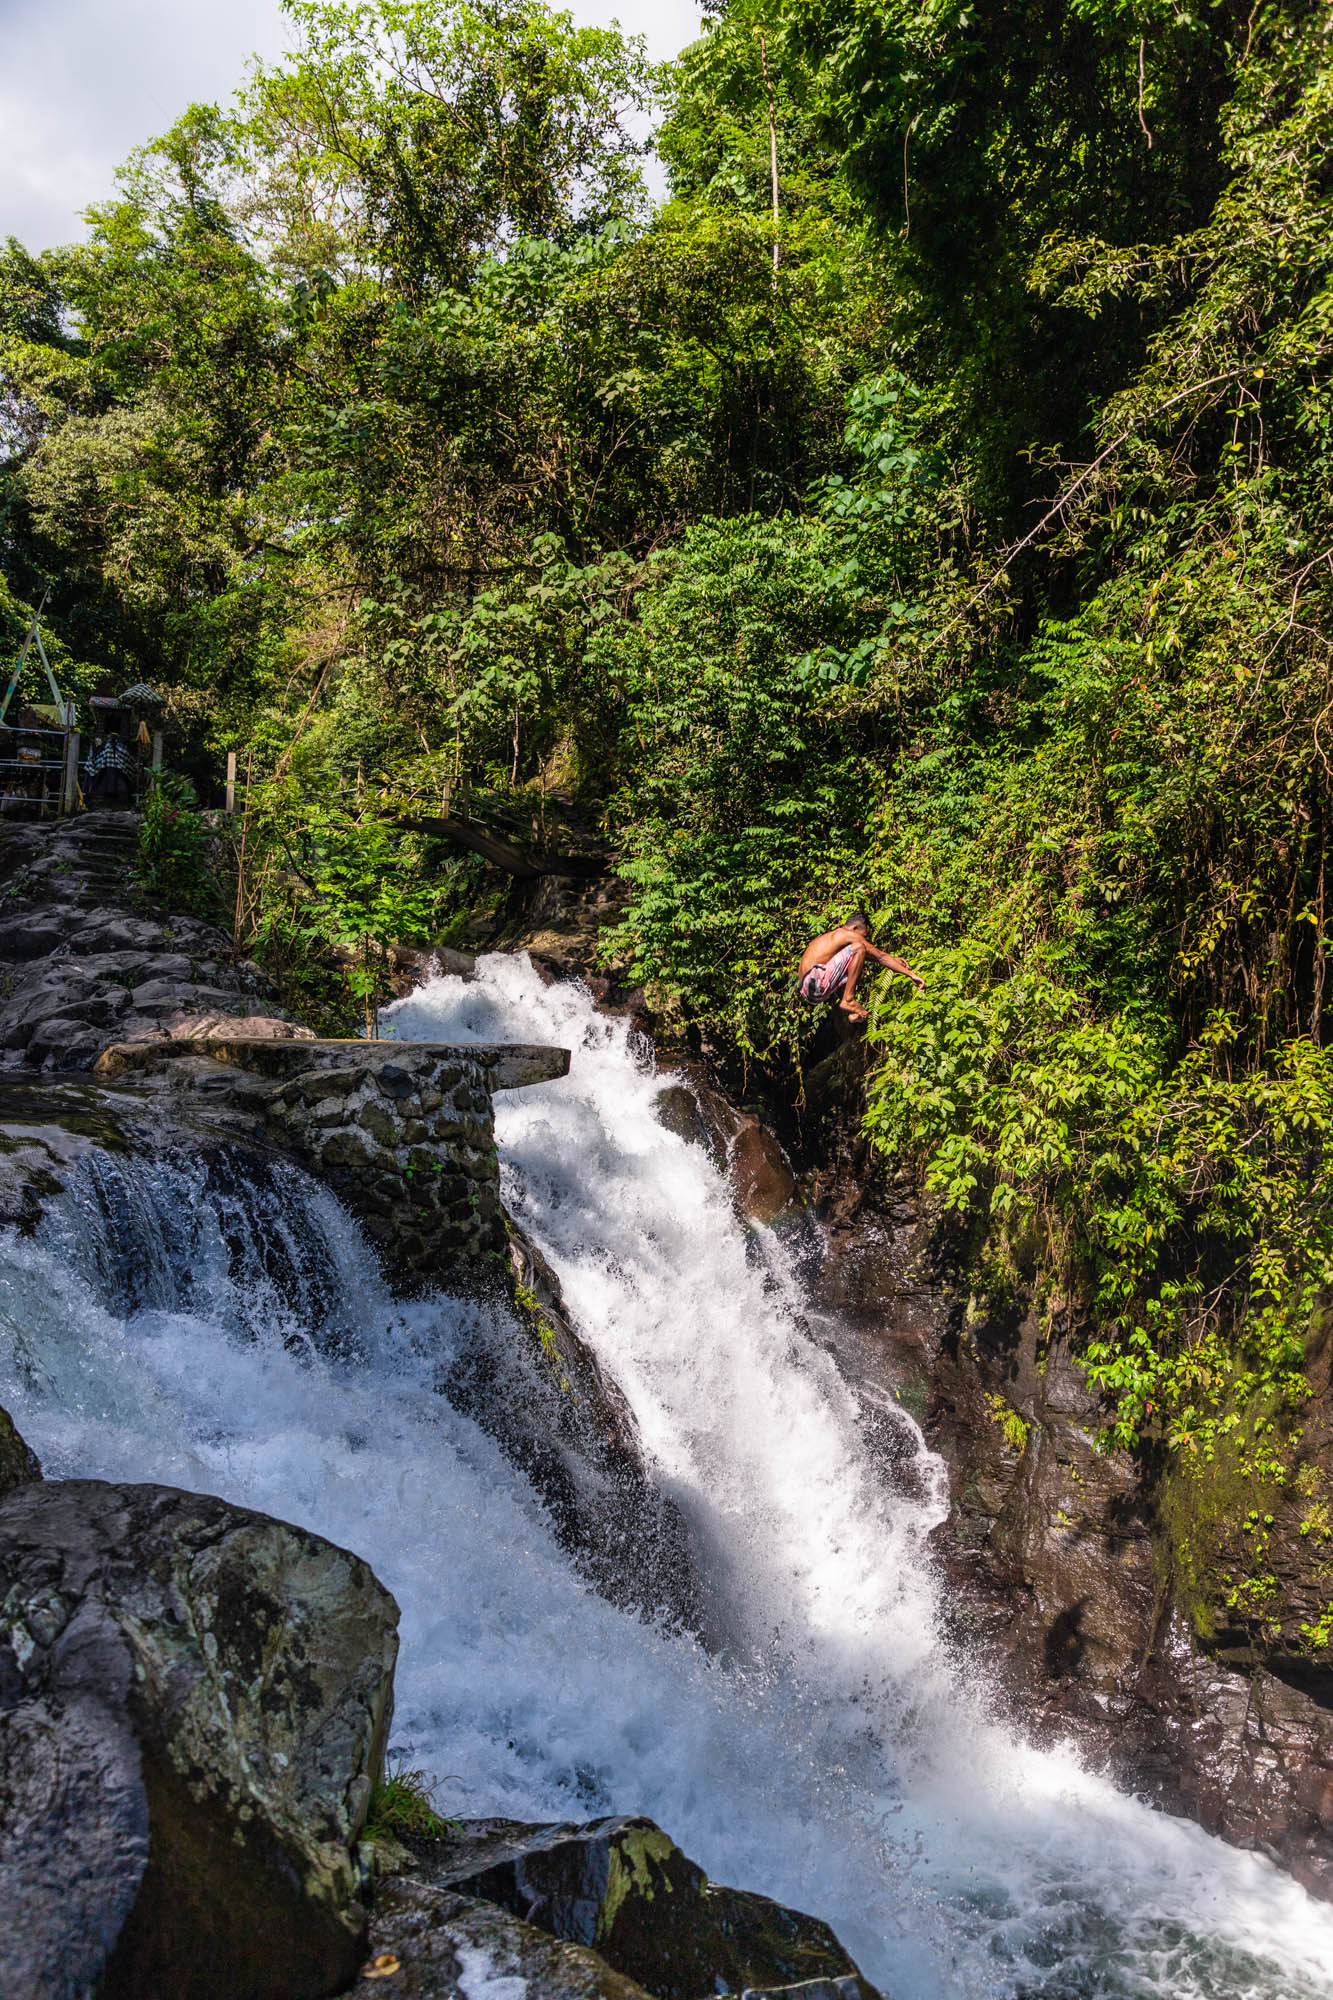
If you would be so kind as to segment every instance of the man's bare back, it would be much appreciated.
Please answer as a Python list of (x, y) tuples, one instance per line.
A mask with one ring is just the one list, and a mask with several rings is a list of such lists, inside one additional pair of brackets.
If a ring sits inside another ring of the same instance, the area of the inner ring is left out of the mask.
[(869, 941), (868, 920), (858, 912), (845, 924), (820, 934), (807, 946), (801, 958), (798, 975), (801, 997), (811, 1001), (837, 998), (837, 1006), (855, 1020), (867, 1020), (866, 1010), (855, 997), (856, 985), (865, 957), (870, 956), (888, 969), (912, 980), (919, 987), (925, 982), (902, 958), (883, 952)]

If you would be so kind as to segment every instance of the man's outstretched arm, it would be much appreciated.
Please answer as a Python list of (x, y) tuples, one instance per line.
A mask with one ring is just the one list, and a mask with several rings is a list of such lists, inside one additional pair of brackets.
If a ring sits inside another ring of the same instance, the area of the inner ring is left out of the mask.
[(922, 976), (913, 970), (903, 958), (882, 951), (867, 941), (866, 951), (889, 970), (907, 978), (919, 987), (924, 987), (925, 982)]

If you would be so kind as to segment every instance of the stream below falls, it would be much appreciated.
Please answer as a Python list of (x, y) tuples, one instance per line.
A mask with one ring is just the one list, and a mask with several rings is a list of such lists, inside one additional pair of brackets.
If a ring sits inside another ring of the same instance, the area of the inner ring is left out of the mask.
[(1306, 2000), (1333, 1995), (1333, 1914), (1269, 1864), (1135, 1802), (1061, 1752), (1035, 1752), (990, 1718), (987, 1688), (946, 1644), (927, 1536), (945, 1509), (943, 1471), (918, 1438), (910, 1464), (886, 1480), (866, 1388), (851, 1387), (802, 1315), (799, 1281), (777, 1240), (741, 1226), (713, 1161), (656, 1122), (656, 1077), (625, 1023), (599, 1016), (581, 987), (543, 985), (525, 960), (495, 956), (471, 983), (442, 977), (385, 1012), (384, 1029), (405, 1039), (554, 1041), (574, 1049), (571, 1076), (496, 1099), (505, 1200), (557, 1272), (573, 1320), (630, 1402), (657, 1479), (685, 1516), (707, 1606), (708, 1644), (613, 1606), (589, 1587), (560, 1545), (542, 1503), (494, 1443), (435, 1391), (443, 1366), (491, 1309), (441, 1297), (404, 1306), (389, 1299), (359, 1232), (324, 1190), (285, 1167), (249, 1183), (188, 1161), (100, 1162), (70, 1185), (34, 1241), (0, 1240), (0, 1398), (53, 1475), (148, 1480), (199, 1489), (306, 1525), (368, 1558), (404, 1611), (393, 1742), (408, 1764), (432, 1773), (443, 1812), (548, 1820), (647, 1812), (718, 1880), (761, 1891), (823, 1917), (892, 2000), (1076, 2000), (1099, 1995), (1201, 2000)]

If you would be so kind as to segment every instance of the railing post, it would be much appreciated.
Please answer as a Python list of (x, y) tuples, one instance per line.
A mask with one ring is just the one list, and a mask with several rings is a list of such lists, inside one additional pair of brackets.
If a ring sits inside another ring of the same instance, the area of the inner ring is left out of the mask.
[(80, 759), (80, 737), (77, 731), (67, 731), (60, 811), (62, 816), (72, 815), (78, 810), (78, 771)]
[(226, 788), (225, 809), (227, 816), (233, 816), (235, 811), (235, 803), (237, 756), (236, 751), (227, 752), (226, 772)]

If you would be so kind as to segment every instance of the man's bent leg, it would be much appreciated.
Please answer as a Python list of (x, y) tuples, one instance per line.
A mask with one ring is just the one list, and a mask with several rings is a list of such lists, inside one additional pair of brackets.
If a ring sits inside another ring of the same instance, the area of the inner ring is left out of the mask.
[(866, 956), (864, 947), (860, 944), (851, 947), (843, 990), (838, 1002), (839, 1007), (855, 1018), (864, 1020), (868, 1018), (865, 1008), (856, 998), (856, 984)]

